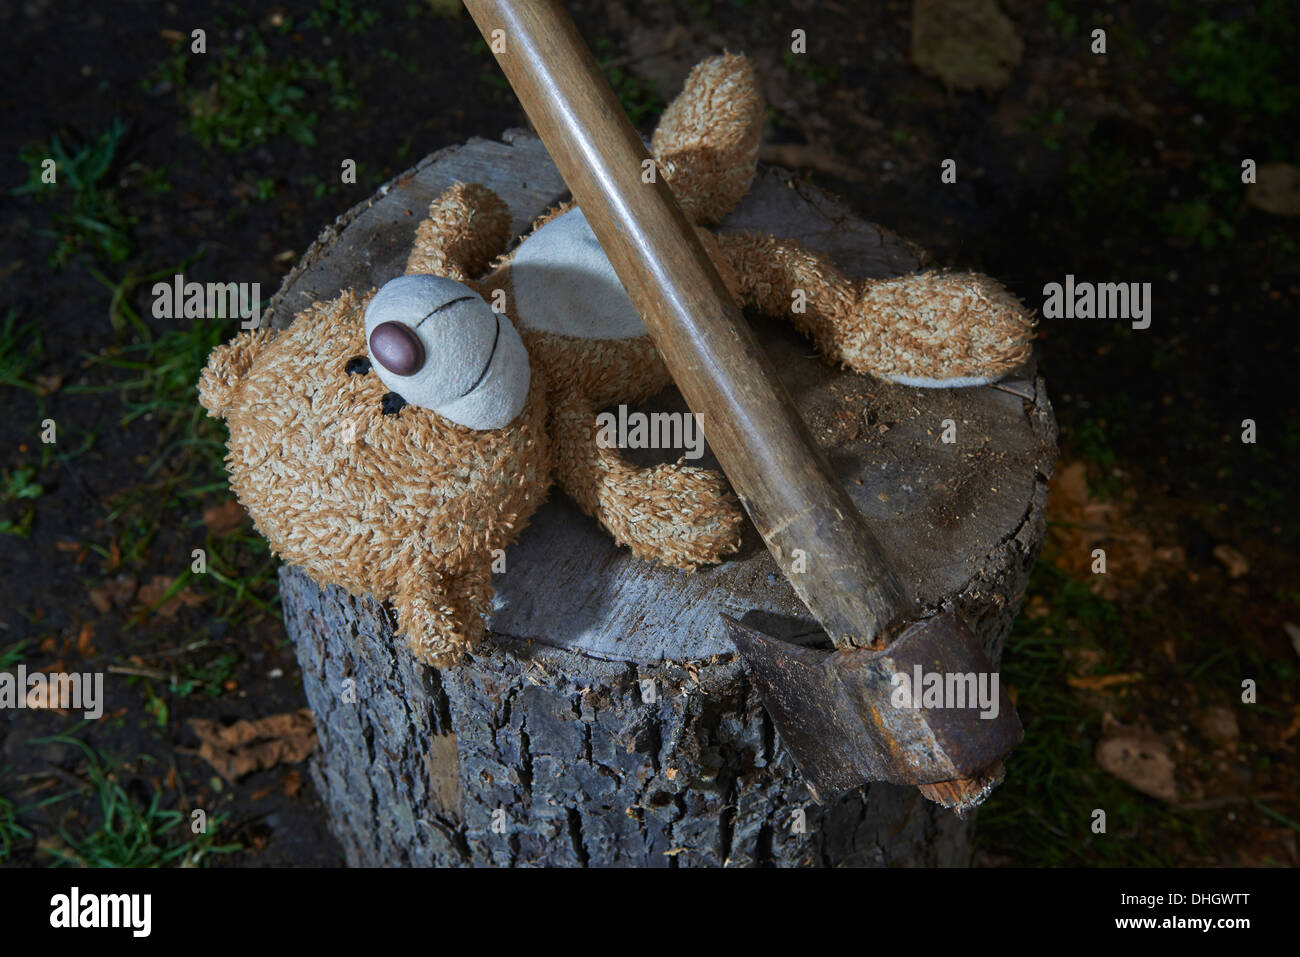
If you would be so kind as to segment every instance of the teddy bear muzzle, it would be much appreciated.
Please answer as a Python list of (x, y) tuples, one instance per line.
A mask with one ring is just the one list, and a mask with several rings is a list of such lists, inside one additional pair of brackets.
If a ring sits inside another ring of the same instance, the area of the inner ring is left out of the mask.
[(431, 410), (455, 423), (478, 431), (503, 428), (517, 416), (525, 404), (531, 379), (527, 351), (509, 318), (494, 311), (472, 287), (448, 278), (425, 274), (408, 274), (389, 281), (374, 296), (365, 311), (366, 342), (374, 370), (390, 391), (408, 405)]

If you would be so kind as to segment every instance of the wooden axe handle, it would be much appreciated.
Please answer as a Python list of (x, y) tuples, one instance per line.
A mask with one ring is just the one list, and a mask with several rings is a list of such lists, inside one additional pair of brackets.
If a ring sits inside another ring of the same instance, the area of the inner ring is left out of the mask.
[(892, 632), (906, 609), (903, 589), (887, 565), (883, 552), (815, 442), (665, 180), (643, 181), (644, 162), (651, 157), (559, 0), (464, 0), (467, 7), (602, 246), (692, 411), (698, 413), (712, 450), (762, 536), (801, 599), (840, 647), (865, 645)]

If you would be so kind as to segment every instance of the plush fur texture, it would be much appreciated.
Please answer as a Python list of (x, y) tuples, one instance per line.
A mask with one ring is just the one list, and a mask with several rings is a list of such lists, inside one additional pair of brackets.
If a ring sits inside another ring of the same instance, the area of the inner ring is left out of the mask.
[[(643, 558), (686, 569), (719, 560), (737, 547), (743, 518), (721, 474), (681, 464), (641, 468), (597, 442), (597, 411), (650, 397), (671, 381), (648, 335), (597, 336), (579, 320), (580, 335), (559, 334), (554, 323), (532, 323), (516, 309), (508, 235), (509, 214), (500, 198), (480, 185), (456, 183), (435, 200), (416, 234), (406, 273), (455, 278), (489, 302), (502, 289), (509, 318), (527, 350), (531, 379), (522, 411), (504, 427), (477, 431), (455, 423), (415, 400), (401, 408), (367, 360), (364, 313), (374, 293), (349, 291), (300, 313), (285, 332), (255, 331), (213, 351), (198, 387), (210, 415), (224, 417), (231, 431), (227, 464), (232, 488), (276, 553), (324, 581), (391, 600), (414, 654), (435, 667), (453, 664), (482, 634), (490, 601), (493, 552), (515, 539), (555, 482), (619, 542)], [(926, 385), (953, 386), (990, 381), (1026, 359), (1032, 325), (1024, 308), (996, 282), (975, 274), (927, 273), (891, 280), (855, 282), (793, 241), (745, 233), (716, 236), (702, 228), (723, 218), (747, 190), (754, 174), (763, 106), (751, 68), (742, 56), (722, 55), (697, 66), (656, 130), (652, 149), (738, 303), (792, 320), (828, 359), (878, 377)], [(573, 207), (566, 203), (541, 217), (523, 242), (545, 243), (541, 228)], [(796, 288), (807, 294), (806, 310), (791, 311)]]

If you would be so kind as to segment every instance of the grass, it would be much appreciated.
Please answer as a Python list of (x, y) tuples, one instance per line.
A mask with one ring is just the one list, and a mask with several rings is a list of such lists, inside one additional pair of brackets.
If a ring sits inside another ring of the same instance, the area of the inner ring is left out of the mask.
[(377, 11), (367, 8), (353, 0), (318, 0), (317, 6), (308, 13), (305, 19), (305, 24), (320, 31), (337, 27), (347, 34), (355, 36), (364, 34), (381, 19), (381, 14)]
[[(1028, 594), (1042, 596), (1049, 612), (1037, 618), (1021, 613), (1008, 641), (1001, 676), (1016, 690), (1026, 741), (1007, 760), (1007, 778), (980, 810), (977, 847), (1013, 849), (1020, 866), (1163, 866), (1169, 862), (1156, 848), (1168, 848), (1170, 840), (1179, 839), (1204, 849), (1212, 838), (1205, 816), (1171, 813), (1169, 807), (1138, 793), (1096, 767), (1093, 750), (1100, 733), (1100, 717), (1066, 683), (1077, 667), (1073, 656), (1082, 648), (1100, 655), (1095, 667), (1099, 674), (1122, 670), (1128, 663), (1127, 650), (1114, 639), (1128, 631), (1120, 606), (1101, 598), (1044, 559), (1034, 569)], [(1106, 811), (1107, 834), (1092, 834), (1091, 826), (1094, 809)], [(1161, 828), (1162, 839), (1152, 839), (1149, 834)]]
[(35, 481), (36, 470), (27, 465), (0, 473), (0, 534), (27, 538), (30, 534), (35, 516), (35, 507), (29, 503), (44, 495), (45, 488)]
[[(136, 219), (127, 213), (111, 183), (110, 174), (119, 160), (119, 152), (128, 130), (128, 124), (115, 118), (107, 129), (71, 152), (56, 133), (46, 146), (31, 146), (20, 151), (19, 158), (28, 169), (28, 182), (11, 190), (12, 195), (33, 195), (45, 199), (58, 198), (60, 205), (53, 217), (55, 230), (42, 230), (40, 234), (56, 239), (56, 246), (48, 261), (57, 269), (63, 269), (81, 252), (91, 252), (96, 259), (117, 263), (127, 260), (135, 248), (129, 232)], [(55, 161), (55, 183), (43, 182), (43, 164), (48, 158)]]
[(1118, 459), (1114, 444), (1126, 439), (1131, 416), (1127, 395), (1117, 394), (1100, 397), (1097, 403), (1095, 414), (1081, 420), (1068, 429), (1067, 443), (1074, 456), (1083, 460), (1088, 466), (1089, 493), (1096, 499), (1113, 500), (1122, 496), (1126, 484), (1122, 476), (1116, 474)]
[(19, 641), (6, 649), (0, 653), (0, 671), (6, 671), (18, 665), (23, 659), (25, 650), (28, 644), (28, 641)]
[(787, 70), (794, 75), (819, 86), (837, 80), (841, 74), (838, 68), (832, 67), (828, 68), (818, 63), (808, 53), (798, 54), (788, 50), (782, 54), (782, 61)]
[(1203, 103), (1231, 111), (1239, 117), (1280, 116), (1289, 111), (1300, 99), (1300, 88), (1284, 80), (1287, 52), (1297, 31), (1291, 0), (1264, 0), (1258, 6), (1256, 15), (1248, 20), (1219, 20), (1207, 15), (1200, 18), (1183, 37), (1178, 46), (1178, 62), (1170, 71), (1170, 78)]
[(179, 697), (186, 697), (195, 693), (201, 693), (213, 699), (225, 693), (224, 685), (234, 676), (239, 659), (237, 655), (230, 653), (222, 653), (201, 664), (184, 664), (170, 684), (169, 691)]
[(34, 744), (57, 743), (77, 748), (85, 754), (86, 792), (96, 799), (98, 813), (95, 828), (71, 832), (65, 828), (60, 830), (66, 847), (47, 849), (56, 865), (107, 868), (201, 867), (210, 863), (213, 857), (239, 850), (239, 845), (217, 845), (217, 833), (225, 821), (225, 815), (213, 815), (208, 819), (205, 833), (194, 834), (189, 826), (191, 818), (182, 811), (162, 807), (162, 792), (155, 788), (146, 801), (135, 800), (119, 782), (113, 770), (95, 750), (76, 737), (65, 734), (32, 740)]
[[(149, 88), (164, 80), (174, 88), (182, 106), (190, 134), (204, 146), (238, 153), (283, 136), (305, 146), (315, 145), (318, 114), (303, 107), (312, 91), (322, 92), (333, 112), (350, 112), (360, 109), (360, 98), (337, 57), (319, 63), (303, 58), (272, 53), (258, 32), (251, 29), (239, 40), (197, 59), (185, 49), (164, 60), (144, 83)], [(323, 25), (351, 3), (328, 4), (333, 13), (321, 15)], [(348, 19), (346, 29), (363, 21)]]
[(0, 795), (0, 864), (8, 860), (14, 845), (31, 837), (31, 832), (18, 823), (16, 808), (10, 800)]
[(0, 324), (0, 386), (23, 389), (32, 392), (38, 392), (37, 386), (29, 377), (38, 364), (38, 358), (44, 350), (44, 342), (41, 325), (36, 321), (19, 322), (17, 310), (10, 308), (6, 312), (3, 320)]
[[(112, 546), (91, 546), (110, 566), (145, 567), (161, 527), (189, 521), (203, 533), (196, 504), (213, 495), (228, 495), (224, 461), (226, 432), (223, 425), (208, 416), (196, 400), (195, 385), (212, 349), (229, 337), (229, 323), (221, 320), (196, 320), (186, 327), (170, 328), (156, 336), (144, 328), (143, 341), (85, 356), (88, 366), (106, 369), (114, 376), (105, 384), (68, 386), (69, 394), (116, 392), (122, 401), (121, 428), (147, 422), (156, 432), (156, 447), (140, 481), (111, 497), (105, 521), (113, 537)], [(277, 601), (276, 562), (263, 539), (248, 524), (220, 538), (206, 534), (207, 573), (195, 575), (186, 568), (163, 598), (139, 617), (140, 621), (183, 587), (193, 584), (213, 600), (205, 609), (212, 618), (237, 623), (260, 614), (274, 614)]]

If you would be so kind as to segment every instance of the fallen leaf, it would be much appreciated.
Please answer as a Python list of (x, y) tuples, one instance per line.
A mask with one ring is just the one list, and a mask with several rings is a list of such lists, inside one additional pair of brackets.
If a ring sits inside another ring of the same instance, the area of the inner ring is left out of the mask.
[(55, 394), (61, 387), (67, 376), (60, 374), (54, 375), (38, 375), (34, 377), (34, 381), (38, 394), (45, 397)]
[(951, 89), (996, 91), (1010, 82), (1013, 67), (1020, 63), (1024, 47), (1014, 25), (1002, 12), (994, 0), (914, 0), (911, 45), (911, 62), (925, 73), (938, 77)]
[(1234, 579), (1240, 578), (1247, 574), (1250, 566), (1244, 555), (1233, 547), (1221, 543), (1213, 548), (1213, 555), (1226, 568), (1229, 578)]
[(1135, 673), (1118, 673), (1105, 675), (1071, 676), (1067, 677), (1067, 683), (1074, 688), (1092, 691), (1102, 691), (1115, 685), (1131, 684), (1143, 680), (1143, 674)]
[(301, 790), (303, 779), (301, 773), (297, 770), (289, 770), (284, 773), (282, 780), (282, 789), (285, 796), (292, 798), (297, 797)]
[(1177, 788), (1174, 777), (1175, 764), (1169, 754), (1168, 746), (1160, 736), (1150, 732), (1138, 730), (1127, 730), (1099, 742), (1096, 749), (1096, 761), (1101, 768), (1140, 792), (1164, 801), (1173, 802), (1177, 800)]
[(1300, 215), (1300, 169), (1289, 163), (1274, 162), (1259, 165), (1256, 170), (1256, 183), (1246, 186), (1246, 201), (1256, 208), (1273, 215), (1286, 216)]
[[(1157, 555), (1150, 533), (1135, 526), (1127, 503), (1092, 500), (1088, 487), (1086, 466), (1081, 460), (1061, 465), (1051, 482), (1048, 503), (1049, 532), (1056, 555), (1055, 562), (1074, 579), (1085, 583), (1099, 596), (1113, 600), (1119, 598), (1123, 587), (1135, 585), (1151, 567)], [(1094, 573), (1095, 551), (1098, 547), (1105, 551), (1106, 574)]]
[(94, 624), (90, 622), (86, 622), (80, 627), (77, 643), (77, 651), (83, 657), (89, 657), (95, 654), (96, 650), (91, 643), (95, 633), (95, 628)]
[(1231, 746), (1235, 744), (1239, 736), (1239, 727), (1235, 713), (1229, 708), (1222, 706), (1210, 707), (1197, 721), (1198, 727), (1207, 738), (1223, 746)]
[(1287, 726), (1283, 729), (1280, 735), (1281, 742), (1285, 742), (1300, 732), (1300, 706), (1296, 706), (1291, 719)]
[(134, 576), (126, 575), (118, 575), (113, 579), (93, 588), (89, 592), (90, 601), (101, 614), (106, 613), (116, 607), (122, 607), (128, 604), (136, 594), (138, 587), (138, 581)]
[[(153, 608), (152, 614), (164, 619), (171, 619), (184, 607), (194, 607), (206, 601), (206, 596), (199, 594), (188, 587), (182, 588), (165, 601), (162, 600), (177, 580), (173, 577), (154, 575), (149, 584), (141, 586), (136, 596), (139, 603), (147, 609)], [(157, 608), (152, 607), (161, 601)]]
[(247, 516), (246, 510), (234, 499), (229, 499), (217, 505), (206, 506), (203, 510), (203, 520), (210, 533), (217, 537), (223, 537), (236, 530), (242, 525)]
[(1284, 622), (1283, 627), (1290, 640), (1294, 651), (1300, 657), (1300, 627), (1290, 622)]
[(213, 721), (193, 718), (188, 722), (200, 740), (199, 756), (208, 763), (225, 779), (232, 782), (251, 772), (302, 761), (314, 750), (317, 740), (311, 710), (303, 709), (296, 712), (285, 713), (255, 720), (241, 720), (227, 726)]

